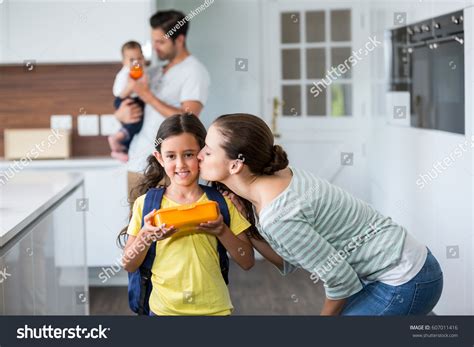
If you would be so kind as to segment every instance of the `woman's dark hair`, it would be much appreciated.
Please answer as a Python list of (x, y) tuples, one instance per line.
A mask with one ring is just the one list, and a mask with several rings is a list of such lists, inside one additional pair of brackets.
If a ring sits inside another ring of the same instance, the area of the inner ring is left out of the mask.
[[(256, 116), (248, 114), (227, 114), (219, 117), (212, 123), (223, 136), (223, 140), (221, 145), (229, 159), (238, 159), (242, 160), (252, 173), (258, 176), (265, 175), (271, 175), (278, 171), (287, 167), (289, 163), (287, 155), (281, 146), (274, 144), (274, 137), (272, 132), (265, 122), (260, 118)], [(262, 239), (255, 226), (255, 221), (252, 204), (245, 199), (241, 198), (248, 213), (246, 217), (252, 225), (250, 232), (251, 236), (258, 239)]]
[[(179, 114), (166, 118), (161, 125), (158, 130), (154, 144), (157, 151), (161, 153), (161, 143), (167, 138), (185, 133), (193, 134), (201, 148), (205, 146), (206, 129), (197, 116), (188, 113), (186, 114)], [(158, 161), (153, 155), (149, 155), (147, 159), (147, 164), (143, 176), (135, 187), (131, 190), (129, 198), (130, 210), (129, 221), (132, 215), (133, 204), (136, 198), (146, 193), (151, 188), (165, 186), (165, 180), (167, 176), (164, 169)], [(118, 236), (117, 241), (119, 245), (123, 248), (127, 233), (127, 227), (124, 227)]]
[(260, 118), (256, 116), (248, 114), (227, 114), (219, 117), (212, 123), (224, 137), (221, 145), (230, 160), (241, 159), (248, 167), (252, 173), (258, 176), (263, 175), (270, 175), (287, 167), (289, 163), (287, 155), (281, 146), (274, 144), (274, 137), (272, 132), (265, 122)]
[(184, 13), (174, 10), (167, 10), (165, 11), (159, 11), (154, 14), (150, 19), (150, 26), (154, 29), (162, 29), (165, 35), (171, 31), (173, 34), (169, 36), (174, 42), (180, 34), (186, 36), (189, 28), (189, 24), (185, 17)]

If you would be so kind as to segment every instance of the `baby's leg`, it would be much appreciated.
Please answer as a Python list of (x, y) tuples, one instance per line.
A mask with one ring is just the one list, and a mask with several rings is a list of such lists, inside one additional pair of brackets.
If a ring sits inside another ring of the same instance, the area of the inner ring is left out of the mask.
[(113, 152), (126, 152), (127, 148), (121, 143), (126, 140), (127, 140), (128, 136), (128, 134), (125, 129), (121, 129), (115, 134), (108, 137), (109, 146)]
[(128, 160), (127, 147), (122, 144), (129, 136), (127, 130), (122, 128), (120, 131), (113, 135), (108, 137), (109, 146), (110, 146), (112, 153), (111, 151), (111, 156), (114, 158), (119, 160), (123, 162), (127, 162)]

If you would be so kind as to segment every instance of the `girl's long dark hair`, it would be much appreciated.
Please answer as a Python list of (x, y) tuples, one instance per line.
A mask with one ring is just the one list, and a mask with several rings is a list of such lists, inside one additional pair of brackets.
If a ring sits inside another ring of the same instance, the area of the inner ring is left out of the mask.
[[(180, 114), (169, 117), (162, 123), (158, 131), (154, 142), (156, 151), (161, 152), (161, 144), (166, 138), (179, 135), (184, 133), (188, 133), (194, 135), (201, 149), (205, 146), (206, 129), (197, 116), (188, 113), (186, 114)], [(147, 165), (143, 175), (136, 186), (132, 188), (128, 198), (130, 206), (129, 220), (131, 219), (133, 211), (133, 205), (137, 197), (143, 195), (151, 188), (165, 186), (165, 181), (167, 177), (164, 169), (153, 155), (149, 155), (147, 159)], [(127, 236), (127, 230), (128, 226), (125, 226), (120, 232), (117, 238), (118, 245), (123, 249)]]
[[(249, 236), (259, 240), (263, 240), (263, 238), (255, 225), (256, 223), (255, 217), (253, 211), (253, 206), (251, 202), (237, 195), (238, 197), (243, 203), (246, 213), (244, 216), (251, 225), (247, 231), (248, 235)], [(223, 184), (219, 182), (212, 182), (211, 185), (215, 187), (220, 191), (227, 191), (234, 194), (228, 187)]]

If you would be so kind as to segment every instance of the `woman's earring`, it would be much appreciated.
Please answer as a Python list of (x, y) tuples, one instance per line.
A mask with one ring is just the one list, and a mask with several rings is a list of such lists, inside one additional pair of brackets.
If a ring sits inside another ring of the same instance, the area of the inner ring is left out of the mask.
[(242, 163), (246, 162), (245, 161), (245, 156), (244, 158), (243, 154), (239, 153), (238, 156), (238, 158), (236, 160), (241, 162)]

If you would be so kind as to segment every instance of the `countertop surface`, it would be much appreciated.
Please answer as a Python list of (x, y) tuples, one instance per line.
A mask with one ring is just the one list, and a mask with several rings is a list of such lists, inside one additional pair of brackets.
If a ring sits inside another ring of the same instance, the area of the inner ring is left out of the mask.
[(110, 157), (84, 157), (64, 159), (50, 159), (34, 160), (27, 162), (24, 164), (19, 160), (8, 160), (0, 157), (0, 170), (5, 171), (9, 170), (14, 172), (24, 167), (39, 169), (60, 168), (86, 168), (111, 167), (123, 165), (126, 165), (117, 160)]
[(83, 183), (83, 176), (78, 173), (72, 173), (56, 171), (43, 171), (39, 172), (20, 172), (14, 175), (5, 182), (0, 184), (0, 248), (27, 226), (40, 216), (63, 197)]

